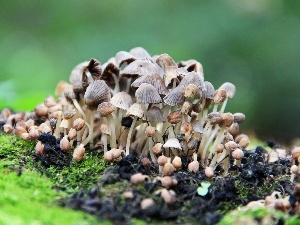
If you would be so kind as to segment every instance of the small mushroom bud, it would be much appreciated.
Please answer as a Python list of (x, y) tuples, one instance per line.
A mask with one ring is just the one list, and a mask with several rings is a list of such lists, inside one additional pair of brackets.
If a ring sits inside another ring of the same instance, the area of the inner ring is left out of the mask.
[(29, 129), (28, 133), (30, 138), (30, 139), (35, 140), (37, 139), (40, 134), (40, 132), (37, 126), (31, 126)]
[(294, 148), (291, 152), (291, 154), (294, 159), (297, 159), (300, 155), (300, 147), (298, 147)]
[(237, 160), (239, 160), (243, 158), (244, 154), (242, 150), (238, 148), (236, 150), (232, 151), (232, 157)]
[(9, 124), (4, 124), (3, 127), (4, 132), (7, 133), (11, 133), (13, 129), (13, 127)]
[(217, 153), (222, 153), (224, 149), (224, 145), (222, 144), (217, 144), (215, 149)]
[(67, 152), (71, 149), (71, 145), (66, 135), (65, 137), (63, 137), (60, 141), (60, 147), (63, 152)]
[(239, 147), (243, 149), (247, 148), (250, 142), (250, 140), (248, 136), (242, 138), (241, 139), (238, 143)]
[(112, 154), (113, 159), (118, 159), (120, 156), (121, 158), (122, 150), (114, 148), (110, 150)]
[(173, 165), (175, 169), (180, 169), (182, 166), (182, 162), (180, 157), (179, 156), (175, 156), (172, 162)]
[(228, 150), (233, 151), (237, 149), (238, 145), (238, 143), (237, 145), (234, 141), (230, 141), (226, 143), (225, 144), (225, 148)]
[(85, 124), (85, 121), (83, 119), (79, 118), (75, 119), (73, 122), (73, 126), (76, 131), (78, 131), (82, 129)]
[(145, 130), (145, 135), (146, 133), (147, 137), (153, 137), (155, 134), (155, 127), (151, 126), (147, 126)]
[(27, 119), (29, 120), (25, 121), (26, 127), (26, 129), (28, 129), (32, 126), (34, 126), (34, 122), (35, 123), (33, 119)]
[(169, 123), (173, 124), (177, 124), (177, 123), (181, 122), (182, 118), (182, 114), (180, 110), (176, 110), (176, 111), (171, 112), (167, 117)]
[(71, 140), (75, 139), (77, 135), (77, 131), (73, 128), (71, 128), (68, 133), (68, 137), (70, 141)]
[(141, 209), (144, 210), (154, 205), (155, 203), (153, 199), (151, 198), (146, 198), (142, 200), (141, 203)]
[(161, 190), (161, 196), (165, 203), (168, 204), (172, 204), (176, 201), (175, 196), (175, 192), (171, 190), (168, 190), (164, 188), (164, 189)]
[(273, 163), (279, 160), (278, 153), (276, 151), (272, 150), (269, 152), (268, 158), (268, 162), (271, 163)]
[(238, 123), (238, 124), (242, 123), (245, 119), (245, 115), (242, 113), (235, 113), (234, 116), (234, 123)]
[(164, 164), (163, 168), (163, 172), (162, 170), (164, 176), (168, 176), (172, 175), (175, 169), (172, 163), (171, 162), (171, 158), (168, 158), (168, 162)]
[(48, 107), (44, 105), (46, 104), (42, 103), (38, 105), (37, 105), (34, 110), (35, 113), (37, 117), (41, 117), (46, 116), (44, 117), (48, 116)]
[(16, 126), (14, 130), (15, 135), (18, 135), (19, 136), (23, 133), (27, 133), (27, 131), (24, 127), (20, 126)]
[(161, 181), (162, 186), (163, 186), (168, 189), (169, 188), (172, 186), (173, 186), (177, 185), (178, 181), (176, 179), (169, 176), (163, 176), (165, 177), (160, 178), (162, 177), (157, 177), (156, 179)]
[(157, 143), (153, 146), (152, 151), (155, 155), (161, 154), (160, 153), (162, 152), (162, 148), (163, 144), (161, 143)]
[(241, 134), (235, 137), (235, 142), (238, 143), (239, 143), (242, 138), (247, 137), (248, 137), (248, 136), (244, 134)]
[(188, 170), (195, 173), (199, 172), (199, 168), (200, 166), (198, 161), (197, 160), (197, 154), (195, 153), (193, 154), (193, 158), (194, 160), (193, 161), (189, 163), (188, 168)]
[(85, 149), (83, 144), (80, 144), (80, 145), (76, 147), (73, 153), (73, 159), (76, 161), (80, 161), (83, 157), (85, 154)]
[(49, 108), (56, 105), (57, 104), (53, 96), (48, 96), (44, 101), (44, 105)]
[(239, 124), (238, 123), (234, 123), (228, 128), (228, 132), (234, 137), (238, 135), (239, 131)]
[(141, 173), (137, 173), (133, 175), (132, 175), (130, 179), (131, 183), (137, 185), (143, 183), (143, 182), (148, 180), (150, 179), (149, 176), (145, 175), (144, 175)]
[(208, 166), (208, 167), (205, 168), (205, 173), (206, 177), (210, 179), (211, 178), (214, 176), (214, 169), (213, 168)]
[(125, 193), (124, 191), (122, 195), (123, 197), (123, 198), (128, 200), (129, 199), (133, 199), (134, 197), (134, 195), (132, 191), (125, 191)]
[(291, 170), (290, 168), (291, 173), (296, 174), (297, 174), (299, 170), (297, 165), (295, 165), (291, 166)]
[(112, 151), (111, 150), (104, 153), (104, 160), (107, 162), (111, 162), (113, 159)]
[(21, 133), (20, 136), (21, 139), (25, 140), (29, 140), (30, 138), (28, 133), (26, 131), (25, 133)]
[(35, 147), (35, 153), (38, 155), (40, 155), (44, 153), (44, 144), (40, 141), (38, 141)]
[(166, 162), (167, 163), (168, 162), (168, 158), (166, 156), (162, 155), (158, 157), (157, 162), (160, 166), (164, 166)]

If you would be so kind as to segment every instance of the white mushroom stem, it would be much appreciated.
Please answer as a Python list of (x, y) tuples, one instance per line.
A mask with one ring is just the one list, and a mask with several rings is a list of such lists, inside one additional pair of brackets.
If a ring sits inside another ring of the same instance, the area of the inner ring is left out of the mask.
[(89, 134), (82, 143), (83, 147), (84, 146), (89, 143), (93, 135), (91, 130), (93, 129), (91, 127), (86, 121), (85, 124), (88, 128), (89, 132)]
[(129, 155), (129, 151), (130, 145), (131, 137), (135, 124), (137, 120), (137, 117), (135, 116), (132, 122), (127, 138), (126, 151), (126, 156)]
[(82, 116), (84, 120), (86, 120), (86, 116), (84, 112), (76, 99), (72, 99), (72, 101), (77, 110), (79, 111)]
[(218, 144), (222, 144), (221, 143), (224, 138), (225, 131), (226, 127), (225, 126), (221, 126), (221, 127), (218, 134), (217, 135), (216, 139), (212, 147), (211, 154), (210, 152), (209, 158), (213, 157), (212, 156), (215, 152), (216, 147)]
[(120, 91), (119, 82), (118, 78), (117, 77), (113, 72), (112, 75), (112, 76), (115, 82), (114, 93), (114, 94), (119, 92)]
[(115, 148), (117, 147), (116, 140), (116, 134), (115, 125), (116, 117), (114, 113), (113, 113), (109, 115), (108, 118), (111, 132), (111, 136), (110, 141), (111, 148)]
[(203, 130), (203, 134), (201, 139), (201, 143), (200, 144), (197, 152), (199, 156), (202, 155), (205, 145), (206, 141), (207, 140), (210, 133), (210, 130), (212, 126), (208, 121), (206, 124), (206, 125)]
[(174, 127), (172, 124), (169, 128), (169, 130), (168, 139), (173, 138), (175, 138), (176, 137), (174, 131)]
[[(209, 146), (212, 142), (216, 135), (219, 130), (219, 127), (216, 127), (211, 133), (207, 142), (206, 143), (202, 153), (201, 160), (202, 164), (204, 164), (206, 157), (206, 153), (209, 147)], [(214, 149), (211, 149), (209, 157), (214, 153)]]
[(125, 92), (128, 93), (129, 93), (130, 88), (131, 84), (131, 82), (132, 78), (127, 78), (126, 88)]
[(104, 155), (106, 153), (108, 149), (107, 146), (107, 134), (102, 134), (101, 139), (101, 140), (103, 144)]
[(220, 113), (223, 113), (227, 104), (228, 98), (226, 98), (224, 102), (223, 101), (222, 106), (220, 110)]

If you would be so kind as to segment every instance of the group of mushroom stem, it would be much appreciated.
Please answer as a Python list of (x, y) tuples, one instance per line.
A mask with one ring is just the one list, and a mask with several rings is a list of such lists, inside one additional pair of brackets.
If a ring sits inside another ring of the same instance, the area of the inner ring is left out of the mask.
[[(235, 160), (235, 164), (239, 165), (243, 154), (243, 150), (249, 145), (249, 138), (245, 135), (239, 135), (239, 125), (245, 118), (245, 114), (224, 112), (228, 99), (235, 95), (235, 86), (227, 81), (216, 90), (210, 82), (204, 81), (203, 66), (195, 60), (181, 61), (177, 63), (167, 54), (151, 56), (145, 49), (138, 47), (127, 52), (121, 51), (102, 65), (98, 60), (94, 59), (79, 64), (71, 71), (69, 82), (59, 81), (55, 91), (57, 98), (49, 96), (30, 113), (24, 114), (22, 119), (18, 119), (16, 115), (2, 115), (6, 120), (3, 129), (8, 132), (14, 125), (16, 134), (20, 134), (25, 139), (36, 139), (43, 132), (50, 133), (61, 140), (61, 149), (67, 152), (76, 144), (73, 154), (74, 160), (81, 160), (85, 153), (86, 146), (93, 148), (94, 144), (103, 146), (103, 150), (109, 160), (116, 161), (123, 155), (134, 153), (144, 157), (150, 157), (153, 164), (159, 164), (159, 156), (165, 156), (169, 162), (177, 157), (186, 156), (192, 158), (192, 171), (197, 172), (200, 166), (205, 167), (210, 167), (209, 171), (214, 171), (217, 166), (221, 164), (227, 170), (229, 165), (228, 156), (232, 156)], [(37, 143), (37, 154), (43, 154), (42, 143)], [(118, 154), (109, 155), (118, 148)], [(18, 127), (23, 127), (20, 132)], [(2, 110), (2, 114), (8, 113)]]

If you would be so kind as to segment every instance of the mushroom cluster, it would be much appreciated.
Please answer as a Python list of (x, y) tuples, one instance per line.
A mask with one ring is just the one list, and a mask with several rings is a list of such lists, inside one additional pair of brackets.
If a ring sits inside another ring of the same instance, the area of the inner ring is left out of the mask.
[[(243, 134), (239, 134), (239, 124), (245, 120), (245, 114), (225, 112), (227, 101), (235, 96), (235, 87), (232, 83), (226, 82), (217, 89), (209, 82), (204, 80), (203, 68), (201, 64), (194, 59), (176, 62), (167, 54), (156, 55), (152, 56), (144, 49), (139, 46), (128, 51), (121, 51), (102, 65), (96, 58), (80, 63), (71, 71), (69, 82), (59, 81), (56, 90), (57, 99), (52, 96), (48, 96), (45, 101), (36, 106), (32, 113), (13, 113), (8, 109), (2, 109), (1, 118), (4, 132), (8, 133), (12, 132), (24, 139), (38, 140), (39, 135), (43, 133), (49, 133), (58, 139), (62, 151), (73, 153), (73, 159), (77, 161), (84, 157), (86, 149), (91, 149), (96, 146), (102, 146), (106, 161), (117, 161), (126, 155), (133, 154), (151, 159), (151, 163), (158, 166), (161, 173), (168, 176), (182, 167), (181, 157), (190, 158), (189, 171), (197, 172), (202, 168), (208, 178), (213, 177), (216, 166), (222, 166), (226, 174), (229, 167), (229, 156), (234, 158), (234, 164), (239, 165), (244, 154), (243, 150), (249, 145), (249, 138)], [(42, 142), (38, 141), (36, 147), (36, 154), (44, 154), (44, 147)]]

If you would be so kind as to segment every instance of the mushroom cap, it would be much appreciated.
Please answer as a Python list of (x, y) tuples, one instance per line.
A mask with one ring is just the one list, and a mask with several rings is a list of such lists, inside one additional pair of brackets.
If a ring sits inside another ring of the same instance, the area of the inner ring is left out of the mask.
[(101, 117), (106, 117), (116, 110), (116, 107), (109, 102), (103, 102), (99, 104), (97, 110), (99, 113)]
[(124, 110), (128, 110), (129, 108), (132, 104), (132, 98), (128, 93), (124, 92), (118, 92), (111, 98), (110, 103), (115, 106), (115, 107), (120, 108)]
[(74, 86), (73, 85), (69, 85), (65, 87), (63, 91), (63, 93), (67, 101), (70, 101), (68, 102), (72, 103), (72, 99), (75, 99), (76, 98), (74, 90)]
[(121, 71), (120, 76), (131, 77), (148, 76), (146, 75), (153, 74), (158, 74), (161, 76), (163, 76), (164, 72), (162, 68), (157, 64), (152, 62), (149, 60), (135, 60), (127, 66)]
[(109, 102), (111, 97), (110, 89), (105, 82), (106, 81), (100, 80), (95, 80), (89, 85), (85, 93), (84, 97), (84, 101), (85, 103), (89, 108), (96, 109), (98, 105), (102, 102)]
[(236, 89), (235, 85), (229, 82), (226, 82), (222, 84), (219, 89), (225, 90), (227, 93), (227, 97), (229, 98), (233, 98), (235, 94), (236, 90)]
[(124, 51), (119, 51), (115, 56), (116, 64), (120, 67), (125, 63), (129, 64), (134, 61), (136, 60), (136, 56), (135, 58), (131, 53)]
[(141, 104), (137, 103), (135, 103), (130, 106), (130, 107), (127, 111), (126, 116), (135, 116), (139, 118), (142, 118), (144, 113), (142, 108)]
[(151, 103), (158, 103), (162, 102), (162, 100), (158, 92), (155, 88), (155, 87), (150, 84), (144, 83), (139, 86), (139, 87), (136, 91), (135, 96), (137, 100), (137, 102), (146, 103), (146, 104)]
[(189, 84), (185, 89), (184, 96), (188, 98), (200, 99), (199, 98), (201, 97), (201, 93), (202, 93), (199, 87), (193, 84)]
[(204, 81), (204, 84), (205, 88), (206, 89), (202, 90), (202, 97), (206, 99), (213, 99), (214, 93), (215, 93), (215, 89), (213, 85), (209, 82), (208, 81)]
[(69, 109), (65, 111), (64, 112), (63, 114), (65, 119), (70, 119), (75, 115), (76, 111), (73, 109)]
[(140, 47), (134, 47), (136, 48), (132, 48), (129, 52), (131, 54), (136, 58), (139, 59), (149, 59), (153, 58), (151, 56), (144, 48)]
[(165, 85), (166, 87), (171, 86), (173, 80), (174, 81), (175, 79), (176, 83), (176, 85), (179, 81), (178, 77), (179, 78), (184, 77), (187, 72), (187, 71), (182, 68), (178, 68), (175, 64), (175, 66), (170, 66), (165, 69), (165, 73), (164, 78)]
[(92, 58), (89, 62), (88, 66), (84, 69), (83, 74), (83, 75), (87, 75), (86, 74), (87, 71), (91, 73), (93, 80), (99, 80), (100, 78), (101, 72), (102, 74), (101, 62), (96, 59)]
[(169, 92), (165, 85), (163, 80), (161, 76), (157, 74), (151, 74), (147, 76), (142, 76), (136, 79), (131, 85), (131, 87), (137, 89), (141, 84), (146, 83), (150, 84), (155, 87), (160, 95), (165, 95)]
[(165, 54), (162, 54), (158, 56), (157, 55), (156, 62), (159, 66), (165, 70), (166, 68), (171, 66), (175, 66), (177, 67), (176, 63), (175, 62), (169, 55), (164, 53)]
[(173, 111), (167, 116), (167, 118), (168, 122), (172, 124), (176, 124), (182, 121), (182, 113), (180, 109), (177, 110)]
[(191, 60), (183, 61), (178, 62), (178, 67), (183, 67), (189, 72), (194, 71), (198, 73), (203, 74), (203, 67), (201, 63), (194, 59), (189, 59)]
[(114, 83), (115, 85), (115, 81), (113, 77), (113, 74), (117, 76), (119, 75), (120, 70), (116, 63), (115, 58), (110, 58), (107, 62), (102, 65), (102, 69), (103, 71), (100, 77), (101, 80), (105, 80), (107, 84), (113, 85)]
[(167, 105), (174, 106), (178, 105), (183, 103), (185, 98), (184, 97), (184, 93), (185, 87), (181, 85), (179, 85), (168, 93), (163, 99), (163, 100)]
[(90, 61), (86, 61), (77, 65), (73, 68), (69, 77), (69, 80), (70, 82), (73, 86), (75, 92), (83, 92), (84, 90), (82, 83), (82, 75), (84, 71), (84, 69), (88, 66)]
[(239, 124), (245, 120), (245, 114), (241, 113), (235, 113), (234, 116), (234, 122)]
[(171, 148), (182, 149), (181, 145), (180, 144), (178, 139), (176, 138), (169, 138), (163, 146), (165, 148)]
[(186, 73), (182, 80), (181, 79), (180, 85), (182, 85), (186, 88), (189, 84), (192, 84), (198, 87), (202, 90), (203, 89), (205, 89), (204, 79), (203, 76), (202, 76), (196, 72), (193, 71), (191, 72)]
[(191, 123), (194, 131), (199, 133), (203, 133), (203, 127), (202, 123), (198, 120), (195, 120)]

